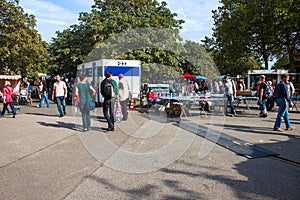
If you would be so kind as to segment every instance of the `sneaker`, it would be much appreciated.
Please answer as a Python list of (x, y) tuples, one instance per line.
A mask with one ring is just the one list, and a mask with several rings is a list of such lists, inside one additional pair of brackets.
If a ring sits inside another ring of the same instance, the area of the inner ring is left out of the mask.
[(15, 115), (12, 117), (15, 118)]
[(274, 128), (273, 131), (284, 132), (284, 130), (280, 128)]
[(87, 128), (83, 128), (82, 131), (84, 132), (89, 130)]
[(291, 131), (295, 129), (297, 127), (293, 126), (291, 126), (285, 130), (290, 131)]
[(42, 108), (38, 105), (36, 107), (38, 108)]
[(60, 118), (64, 116), (65, 115), (59, 115)]
[(260, 114), (259, 117), (265, 118), (269, 116), (268, 115), (267, 113), (262, 113), (264, 114)]
[(108, 127), (108, 129), (106, 130), (110, 131), (114, 131), (114, 127)]

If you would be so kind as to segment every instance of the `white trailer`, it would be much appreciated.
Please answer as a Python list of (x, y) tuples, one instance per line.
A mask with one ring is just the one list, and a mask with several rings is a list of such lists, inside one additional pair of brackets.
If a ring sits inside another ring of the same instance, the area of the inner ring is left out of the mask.
[(281, 79), (280, 76), (283, 74), (287, 74), (288, 72), (287, 70), (283, 70), (280, 69), (276, 70), (249, 70), (248, 73), (247, 85), (247, 89), (251, 89), (255, 82), (259, 80), (259, 76), (261, 75), (265, 75), (268, 77), (266, 78), (268, 81), (272, 81), (274, 83), (279, 83)]
[(103, 98), (101, 97), (100, 90), (100, 86), (101, 82), (105, 79), (105, 75), (107, 71), (111, 72), (114, 80), (119, 81), (118, 74), (124, 74), (125, 78), (129, 84), (129, 88), (132, 93), (132, 98), (138, 98), (140, 93), (141, 81), (141, 62), (137, 60), (119, 60), (105, 59), (101, 59), (103, 60), (98, 60), (81, 64), (77, 66), (77, 78), (83, 73), (87, 75), (89, 83), (93, 84), (93, 86), (97, 86), (96, 102), (103, 102)]

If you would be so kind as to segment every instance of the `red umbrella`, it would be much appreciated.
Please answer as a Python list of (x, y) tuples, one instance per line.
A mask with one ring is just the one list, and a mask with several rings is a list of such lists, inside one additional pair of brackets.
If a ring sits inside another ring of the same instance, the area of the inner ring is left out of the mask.
[(187, 73), (185, 73), (182, 75), (180, 76), (183, 78), (191, 79), (195, 79), (197, 77), (195, 76), (190, 74), (186, 72)]

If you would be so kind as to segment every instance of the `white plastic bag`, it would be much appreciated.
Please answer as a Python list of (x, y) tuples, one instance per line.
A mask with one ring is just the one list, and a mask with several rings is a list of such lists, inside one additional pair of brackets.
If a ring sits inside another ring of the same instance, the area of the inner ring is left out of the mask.
[(117, 123), (121, 121), (123, 119), (123, 115), (121, 106), (119, 101), (117, 101), (115, 102), (114, 111), (114, 119), (116, 123), (117, 121)]

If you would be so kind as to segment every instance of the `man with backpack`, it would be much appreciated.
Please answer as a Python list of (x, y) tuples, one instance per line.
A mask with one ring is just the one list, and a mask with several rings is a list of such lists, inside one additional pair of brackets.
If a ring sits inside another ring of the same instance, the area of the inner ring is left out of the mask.
[(258, 92), (258, 96), (259, 100), (258, 105), (259, 103), (260, 112), (259, 117), (263, 117), (266, 118), (268, 116), (266, 104), (267, 100), (271, 95), (271, 92), (269, 88), (268, 83), (266, 83), (266, 77), (265, 75), (261, 75), (260, 78), (260, 84)]
[(108, 131), (114, 131), (114, 113), (113, 115), (114, 110), (114, 106), (119, 94), (117, 82), (116, 81), (112, 79), (112, 73), (110, 72), (106, 72), (106, 77), (101, 83), (101, 89), (100, 91), (103, 98), (104, 98), (103, 109), (104, 116), (106, 120), (108, 123)]

